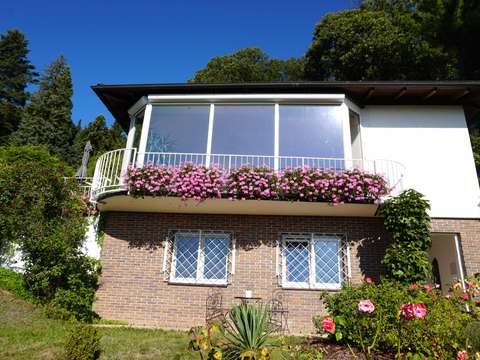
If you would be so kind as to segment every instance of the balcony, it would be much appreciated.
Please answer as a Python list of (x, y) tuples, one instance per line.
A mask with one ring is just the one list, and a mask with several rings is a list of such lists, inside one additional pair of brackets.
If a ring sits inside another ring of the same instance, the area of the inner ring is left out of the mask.
[(306, 216), (374, 216), (378, 205), (372, 201), (364, 203), (348, 202), (341, 203), (336, 206), (324, 201), (281, 201), (277, 199), (231, 201), (227, 193), (215, 198), (208, 198), (201, 201), (191, 198), (183, 199), (179, 196), (132, 196), (128, 194), (128, 185), (127, 172), (130, 167), (142, 168), (143, 164), (148, 164), (165, 169), (177, 169), (183, 165), (189, 163), (217, 169), (226, 174), (239, 169), (243, 166), (269, 168), (273, 174), (280, 176), (291, 169), (304, 168), (324, 170), (333, 176), (344, 174), (349, 171), (359, 170), (364, 174), (379, 175), (385, 180), (392, 196), (403, 190), (403, 184), (405, 169), (400, 163), (389, 160), (375, 160), (331, 158), (273, 156), (191, 153), (152, 152), (138, 153), (135, 148), (115, 150), (104, 154), (97, 160), (91, 191), (91, 199), (101, 210), (110, 211), (159, 212), (225, 214), (299, 215)]

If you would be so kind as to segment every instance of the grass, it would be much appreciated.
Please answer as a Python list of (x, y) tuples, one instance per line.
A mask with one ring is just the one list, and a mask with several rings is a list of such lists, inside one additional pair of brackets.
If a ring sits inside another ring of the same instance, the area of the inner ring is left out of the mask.
[[(67, 321), (53, 319), (46, 317), (42, 309), (5, 290), (0, 289), (0, 359), (10, 359), (14, 360), (27, 359), (64, 359), (64, 352), (63, 348), (73, 324)], [(111, 359), (111, 360), (136, 359), (146, 360), (151, 359), (175, 359), (177, 355), (183, 354), (182, 359), (198, 359), (198, 355), (185, 352), (189, 339), (187, 332), (150, 329), (141, 329), (125, 327), (109, 327), (108, 324), (116, 324), (120, 322), (100, 321), (98, 322), (108, 326), (96, 328), (101, 336), (102, 360)], [(283, 343), (294, 344), (302, 341), (302, 338), (294, 337), (274, 338), (273, 341), (278, 344)], [(279, 349), (272, 352), (272, 360), (284, 359)]]
[[(57, 359), (63, 357), (63, 347), (72, 324), (66, 321), (51, 319), (47, 318), (41, 309), (0, 288), (0, 359)], [(184, 350), (188, 343), (188, 335), (184, 332), (127, 328), (123, 327), (119, 328), (97, 328), (101, 336), (102, 355), (100, 359), (173, 359), (176, 354)]]

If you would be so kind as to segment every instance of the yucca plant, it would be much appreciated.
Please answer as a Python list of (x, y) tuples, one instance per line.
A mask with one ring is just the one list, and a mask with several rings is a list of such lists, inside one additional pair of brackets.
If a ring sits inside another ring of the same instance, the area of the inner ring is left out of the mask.
[(269, 347), (267, 343), (267, 339), (270, 333), (268, 328), (269, 316), (269, 312), (265, 306), (258, 306), (247, 304), (242, 304), (231, 309), (229, 313), (228, 322), (228, 326), (226, 327), (225, 338), (226, 341), (224, 355), (226, 360), (265, 360), (269, 359)]

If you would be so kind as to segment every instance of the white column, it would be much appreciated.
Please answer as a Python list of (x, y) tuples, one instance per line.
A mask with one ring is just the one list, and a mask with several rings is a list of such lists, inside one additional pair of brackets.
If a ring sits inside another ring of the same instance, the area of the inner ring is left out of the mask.
[(214, 114), (215, 106), (214, 104), (210, 104), (209, 119), (208, 127), (207, 144), (206, 155), (205, 166), (208, 167), (210, 166), (211, 156), (212, 138), (213, 134), (213, 130)]
[(126, 146), (121, 169), (121, 175), (123, 180), (123, 176), (126, 174), (128, 166), (132, 163), (133, 163), (134, 159), (132, 159), (132, 154), (134, 150), (132, 149), (135, 136), (136, 127), (135, 126), (135, 118), (134, 116), (130, 116), (130, 125), (129, 130), (127, 136)]
[[(351, 139), (350, 130), (349, 109), (347, 105), (344, 101), (340, 106), (338, 113), (342, 121), (343, 137), (344, 159), (352, 159), (352, 152)], [(345, 166), (347, 169), (353, 167), (353, 161), (345, 161)]]
[(277, 171), (279, 170), (279, 137), (280, 133), (279, 126), (280, 126), (279, 121), (279, 104), (277, 103), (275, 104), (274, 113), (274, 170)]
[(143, 123), (141, 132), (141, 136), (140, 141), (137, 157), (137, 166), (143, 166), (147, 142), (151, 116), (152, 112), (152, 106), (151, 104), (147, 104), (145, 108)]

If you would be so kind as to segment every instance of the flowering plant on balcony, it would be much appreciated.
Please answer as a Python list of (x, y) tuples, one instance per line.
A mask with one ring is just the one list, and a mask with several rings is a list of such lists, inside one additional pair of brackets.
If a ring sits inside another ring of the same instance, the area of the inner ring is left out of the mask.
[(278, 194), (278, 180), (277, 176), (271, 168), (265, 167), (251, 167), (247, 165), (243, 165), (238, 169), (231, 170), (227, 176), (226, 181), (226, 187), (228, 195), (230, 199), (275, 199)]
[(362, 203), (372, 203), (378, 201), (380, 197), (387, 195), (389, 190), (386, 180), (381, 175), (369, 174), (357, 169), (338, 171), (318, 169), (311, 169), (307, 167), (291, 169), (286, 169), (280, 177), (279, 184), (279, 195), (281, 199), (289, 200), (312, 201), (329, 202), (334, 204), (359, 202)]
[(335, 171), (331, 170), (303, 168), (288, 169), (278, 174), (268, 167), (252, 167), (245, 165), (227, 172), (215, 166), (209, 167), (190, 163), (186, 163), (178, 167), (156, 166), (149, 164), (145, 167), (135, 168), (129, 168), (127, 175), (127, 182), (129, 194), (133, 196), (176, 196), (185, 199), (192, 198), (200, 201), (211, 198), (225, 198), (242, 200), (251, 199), (300, 201), (317, 202), (328, 202), (333, 204), (346, 203), (373, 203), (389, 193), (387, 182), (381, 175), (370, 174), (357, 169)]

